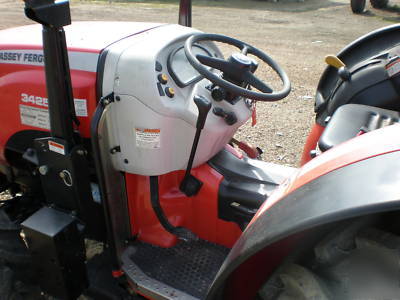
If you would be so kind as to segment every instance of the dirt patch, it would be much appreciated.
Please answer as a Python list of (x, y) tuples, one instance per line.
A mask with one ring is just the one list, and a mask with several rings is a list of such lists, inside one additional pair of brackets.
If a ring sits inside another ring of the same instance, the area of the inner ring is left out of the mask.
[[(349, 0), (308, 0), (304, 2), (288, 1), (273, 2), (236, 0), (204, 1), (195, 1), (196, 5), (193, 10), (193, 26), (203, 31), (224, 34), (240, 39), (265, 51), (284, 67), (292, 82), (292, 93), (285, 99), (275, 103), (261, 103), (257, 104), (258, 114), (258, 125), (252, 129), (250, 125), (243, 126), (237, 133), (238, 139), (246, 140), (264, 149), (263, 159), (270, 161), (292, 165), (296, 165), (301, 155), (303, 143), (313, 122), (313, 98), (320, 75), (325, 67), (323, 59), (326, 54), (336, 53), (351, 41), (368, 32), (400, 20), (396, 10), (390, 11), (375, 10), (368, 6), (368, 13), (361, 15), (351, 14)], [(72, 1), (72, 20), (99, 20), (138, 21), (172, 23), (177, 22), (177, 5), (170, 1), (159, 3), (148, 1), (144, 3), (117, 3), (82, 1)], [(32, 23), (23, 16), (23, 1), (0, 0), (0, 29)], [(266, 70), (261, 68), (260, 77), (267, 81), (276, 81)], [(400, 4), (400, 0), (390, 0), (392, 6)]]

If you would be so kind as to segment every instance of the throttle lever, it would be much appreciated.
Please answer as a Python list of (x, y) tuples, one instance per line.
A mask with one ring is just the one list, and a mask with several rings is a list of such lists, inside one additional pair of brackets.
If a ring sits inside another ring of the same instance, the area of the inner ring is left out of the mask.
[(202, 96), (196, 95), (194, 97), (194, 101), (197, 107), (199, 112), (197, 121), (196, 128), (202, 130), (204, 127), (205, 122), (209, 111), (211, 108), (211, 102), (206, 98)]
[(197, 194), (203, 183), (193, 176), (191, 175), (191, 171), (196, 152), (202, 129), (203, 129), (206, 121), (207, 116), (211, 108), (211, 103), (208, 99), (204, 97), (199, 95), (194, 95), (194, 101), (198, 109), (198, 116), (196, 126), (196, 132), (193, 143), (185, 175), (182, 181), (179, 189), (189, 197)]

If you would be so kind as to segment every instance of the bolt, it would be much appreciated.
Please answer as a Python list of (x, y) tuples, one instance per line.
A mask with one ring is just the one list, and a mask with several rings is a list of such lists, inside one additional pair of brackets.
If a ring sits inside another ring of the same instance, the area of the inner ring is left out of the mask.
[(116, 101), (120, 101), (121, 100), (120, 96), (116, 96)]
[(49, 170), (48, 166), (44, 165), (39, 167), (39, 172), (41, 175), (45, 175), (47, 174)]
[(29, 156), (33, 156), (34, 154), (34, 150), (32, 148), (28, 148), (27, 151), (27, 155)]
[(67, 176), (66, 175), (64, 171), (61, 171), (59, 174), (60, 178), (63, 179)]
[(127, 164), (129, 163), (129, 160), (128, 159), (124, 159), (124, 163)]
[(77, 154), (79, 155), (83, 155), (81, 156), (85, 155), (85, 151), (81, 149), (79, 149), (78, 151), (77, 149)]

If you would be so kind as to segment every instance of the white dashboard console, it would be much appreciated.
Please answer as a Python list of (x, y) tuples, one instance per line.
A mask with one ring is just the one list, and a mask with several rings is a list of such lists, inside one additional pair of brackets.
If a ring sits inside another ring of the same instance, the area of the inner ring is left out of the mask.
[[(211, 82), (200, 76), (187, 61), (183, 48), (185, 42), (188, 37), (199, 32), (191, 28), (175, 25), (164, 25), (124, 39), (108, 47), (103, 76), (103, 95), (114, 93), (115, 102), (106, 109), (107, 132), (111, 148), (119, 146), (120, 152), (116, 151), (111, 155), (113, 164), (116, 169), (130, 173), (149, 176), (165, 174), (177, 170), (184, 170), (187, 165), (196, 129), (198, 110), (192, 98), (196, 95), (201, 95), (212, 102), (212, 108), (208, 115), (199, 143), (194, 162), (194, 167), (206, 162), (223, 148), (230, 140), (238, 128), (250, 118), (251, 110), (244, 98), (234, 104), (224, 101), (216, 101), (212, 100), (210, 89)], [(214, 43), (204, 42), (196, 45), (194, 50), (204, 55), (222, 57), (221, 53)], [(223, 118), (213, 113), (215, 106), (235, 114), (237, 122), (229, 126)]]

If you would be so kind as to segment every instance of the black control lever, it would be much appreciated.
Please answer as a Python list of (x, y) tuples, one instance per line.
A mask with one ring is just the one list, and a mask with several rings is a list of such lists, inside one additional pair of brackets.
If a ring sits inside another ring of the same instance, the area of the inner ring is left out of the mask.
[(223, 118), (226, 123), (226, 124), (230, 126), (235, 124), (237, 122), (237, 118), (234, 112), (225, 111), (225, 110), (219, 107), (214, 107), (213, 112), (215, 115), (220, 117)]
[(180, 190), (188, 196), (192, 196), (196, 194), (200, 189), (202, 185), (202, 182), (198, 180), (198, 179), (191, 175), (191, 171), (196, 152), (202, 129), (203, 129), (205, 124), (208, 113), (212, 106), (210, 101), (206, 98), (202, 96), (196, 95), (194, 97), (194, 101), (199, 111), (198, 116), (196, 127), (196, 132), (193, 143), (188, 163), (185, 175), (182, 181), (180, 186)]

